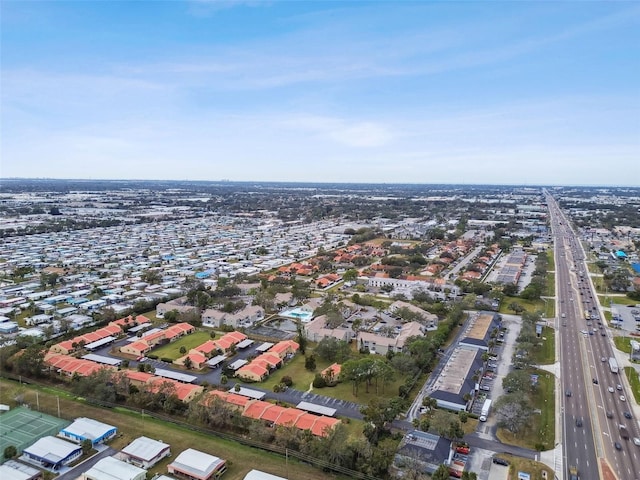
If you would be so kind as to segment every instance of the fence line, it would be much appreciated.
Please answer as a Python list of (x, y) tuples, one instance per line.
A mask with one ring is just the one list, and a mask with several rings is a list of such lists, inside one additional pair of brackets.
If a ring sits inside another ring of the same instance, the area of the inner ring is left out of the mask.
[[(112, 408), (116, 407), (143, 416), (147, 416), (191, 430), (223, 439), (237, 442), (244, 445), (272, 452), (285, 457), (293, 457), (304, 462), (312, 464), (313, 466), (331, 470), (335, 472), (347, 475), (351, 478), (362, 480), (379, 480), (379, 478), (338, 465), (332, 463), (326, 460), (314, 457), (295, 450), (270, 443), (262, 442), (231, 433), (219, 431), (185, 422), (173, 417), (142, 409), (139, 410), (126, 405), (103, 401), (98, 399), (84, 397), (84, 401), (89, 404), (104, 408)], [(15, 375), (8, 372), (0, 372), (1, 377), (27, 384), (42, 387), (51, 387), (34, 379)]]

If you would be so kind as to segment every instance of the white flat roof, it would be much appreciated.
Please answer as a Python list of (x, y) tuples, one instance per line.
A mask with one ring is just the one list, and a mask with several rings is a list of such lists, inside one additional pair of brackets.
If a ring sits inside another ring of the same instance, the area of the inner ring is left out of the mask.
[(121, 364), (122, 360), (110, 357), (94, 354), (87, 354), (81, 357), (84, 359), (92, 361), (98, 363), (110, 365), (117, 366)]
[(99, 438), (115, 428), (114, 426), (106, 424), (90, 418), (82, 417), (77, 419), (71, 424), (60, 431), (63, 432), (67, 432), (84, 438), (93, 440), (94, 439)]
[(259, 400), (263, 399), (266, 395), (266, 393), (261, 391), (250, 389), (245, 387), (241, 387), (237, 392), (234, 387), (229, 390), (230, 393), (235, 393), (250, 398)]
[(112, 336), (108, 336), (98, 340), (90, 343), (84, 346), (88, 350), (92, 350), (108, 344), (111, 342), (116, 340), (116, 337)]
[(226, 356), (224, 355), (218, 355), (214, 357), (207, 361), (207, 363), (210, 367), (214, 367), (222, 362), (226, 359)]
[(249, 346), (254, 343), (254, 341), (250, 339), (245, 339), (237, 344), (237, 348), (239, 349), (243, 349)]
[(92, 468), (85, 472), (85, 476), (93, 480), (133, 480), (142, 474), (146, 474), (147, 471), (134, 465), (119, 460), (113, 457), (105, 457), (97, 462)]
[(228, 368), (235, 371), (236, 370), (249, 363), (248, 361), (243, 359), (239, 359), (229, 365), (228, 364)]
[(287, 480), (283, 477), (274, 475), (254, 469), (248, 472), (245, 476), (243, 480)]
[(187, 383), (193, 383), (198, 377), (191, 375), (185, 374), (164, 369), (156, 369), (154, 373), (155, 375)]
[(0, 465), (0, 477), (4, 480), (27, 480), (35, 476), (40, 475), (41, 472), (37, 469), (26, 465), (15, 460), (7, 460), (4, 464)]
[(133, 457), (144, 460), (149, 461), (161, 453), (161, 452), (170, 447), (168, 444), (143, 436), (137, 438), (123, 449), (122, 452)]
[(51, 436), (47, 436), (38, 440), (32, 445), (24, 450), (25, 453), (48, 461), (52, 463), (57, 463), (71, 455), (78, 450), (82, 450), (80, 446), (70, 442)]
[(207, 477), (221, 465), (225, 461), (219, 458), (197, 450), (189, 448), (178, 455), (175, 460), (170, 465), (174, 466), (182, 472), (194, 472), (198, 478), (203, 478)]
[(264, 352), (268, 351), (272, 346), (273, 348), (274, 343), (266, 342), (264, 342), (259, 346), (255, 349), (260, 352)]
[(296, 407), (296, 408), (318, 414), (332, 417), (336, 414), (336, 409), (331, 408), (316, 404), (304, 401), (301, 401)]

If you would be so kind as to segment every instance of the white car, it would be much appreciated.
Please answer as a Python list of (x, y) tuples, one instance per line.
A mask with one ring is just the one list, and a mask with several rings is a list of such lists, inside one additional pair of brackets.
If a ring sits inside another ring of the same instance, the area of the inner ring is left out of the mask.
[(624, 395), (620, 395), (620, 397), (619, 397), (622, 402), (625, 402), (626, 401), (626, 397)]
[(620, 390), (621, 392), (622, 388), (621, 384), (617, 384), (617, 385), (616, 387), (619, 392)]
[(640, 446), (640, 438), (636, 437), (633, 438), (633, 442), (636, 446)]
[(608, 386), (608, 390), (610, 393), (614, 393), (615, 390), (614, 389), (611, 385), (609, 388)]

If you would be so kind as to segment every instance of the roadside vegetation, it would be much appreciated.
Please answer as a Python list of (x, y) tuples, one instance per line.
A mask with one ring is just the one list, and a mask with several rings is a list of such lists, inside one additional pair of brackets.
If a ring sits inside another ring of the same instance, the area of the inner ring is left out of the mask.
[(502, 453), (495, 456), (509, 462), (509, 478), (518, 478), (518, 472), (526, 473), (530, 475), (530, 480), (548, 480), (554, 478), (554, 473), (551, 468), (540, 462), (504, 453)]
[(624, 367), (624, 371), (626, 375), (628, 380), (636, 403), (640, 403), (640, 376), (636, 370), (632, 367)]
[(539, 313), (530, 314), (525, 312), (522, 316), (522, 327), (514, 351), (514, 370), (505, 376), (502, 383), (506, 393), (495, 402), (494, 412), (498, 420), (498, 438), (505, 443), (516, 445), (538, 450), (546, 450), (555, 446), (555, 383), (553, 375), (545, 371), (536, 369), (533, 365), (540, 364), (542, 360), (552, 363), (556, 360), (552, 339), (551, 329), (543, 329), (543, 338), (536, 337), (536, 324), (542, 320)]

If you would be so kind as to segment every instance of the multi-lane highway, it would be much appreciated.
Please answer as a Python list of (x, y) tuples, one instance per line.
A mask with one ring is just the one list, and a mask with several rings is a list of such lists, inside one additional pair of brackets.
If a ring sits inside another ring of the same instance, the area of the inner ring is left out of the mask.
[[(562, 212), (553, 198), (547, 195), (555, 246), (558, 326), (560, 347), (561, 382), (562, 388), (561, 416), (563, 429), (564, 463), (566, 472), (572, 466), (577, 466), (581, 480), (600, 479), (599, 459), (605, 459), (620, 480), (640, 478), (640, 447), (633, 444), (632, 437), (640, 437), (637, 422), (628, 401), (633, 401), (626, 392), (620, 373), (612, 373), (608, 361), (613, 355), (610, 335), (587, 271), (583, 249)], [(622, 438), (620, 425), (624, 425), (629, 434), (629, 439)]]

